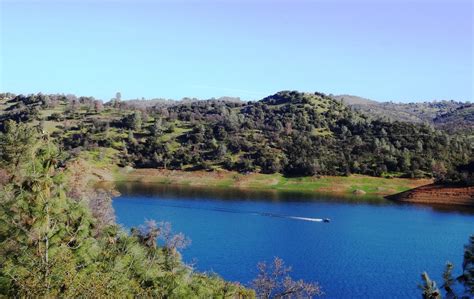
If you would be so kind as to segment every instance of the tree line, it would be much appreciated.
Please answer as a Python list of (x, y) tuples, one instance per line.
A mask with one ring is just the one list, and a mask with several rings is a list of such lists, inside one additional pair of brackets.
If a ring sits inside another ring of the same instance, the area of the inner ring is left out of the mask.
[[(26, 112), (16, 106), (40, 111), (27, 118), (40, 123), (54, 122), (58, 124), (53, 134), (67, 150), (111, 147), (119, 151), (120, 165), (125, 166), (191, 170), (200, 169), (211, 170), (220, 168), (242, 172), (281, 173), (288, 176), (335, 175), (363, 174), (373, 176), (398, 177), (434, 177), (439, 183), (453, 183), (470, 184), (474, 182), (472, 167), (474, 148), (472, 136), (463, 133), (455, 134), (436, 129), (430, 125), (378, 119), (353, 110), (341, 101), (320, 93), (309, 94), (292, 91), (283, 91), (256, 102), (221, 99), (198, 101), (189, 100), (172, 103), (168, 101), (153, 105), (128, 104), (117, 96), (108, 103), (98, 104), (95, 99), (87, 98), (50, 97), (49, 103), (42, 95), (12, 97), (9, 101), (16, 104), (9, 106), (2, 118), (18, 120)], [(41, 118), (41, 110), (57, 109), (58, 105), (62, 110)]]

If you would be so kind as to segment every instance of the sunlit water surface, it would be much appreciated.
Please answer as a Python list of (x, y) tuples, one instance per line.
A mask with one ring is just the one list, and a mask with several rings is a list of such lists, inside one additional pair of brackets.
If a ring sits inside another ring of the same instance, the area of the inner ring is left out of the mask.
[[(474, 209), (397, 204), (384, 200), (369, 200), (332, 198), (325, 196), (275, 192), (245, 192), (240, 190), (208, 189), (194, 189), (125, 182), (118, 187), (122, 195), (114, 199), (113, 204), (117, 217), (117, 222), (128, 228), (142, 224), (147, 220), (166, 221), (171, 222), (176, 232), (182, 232), (192, 239), (192, 244), (182, 252), (185, 262), (194, 264), (199, 271), (213, 271), (228, 280), (249, 284), (256, 275), (256, 263), (264, 260), (271, 261), (276, 255), (293, 267), (293, 277), (319, 282), (325, 293), (325, 298), (420, 298), (420, 292), (417, 288), (421, 272), (426, 271), (441, 283), (441, 274), (447, 261), (453, 262), (459, 271), (461, 265), (463, 246), (474, 231)], [(331, 218), (331, 223), (318, 222), (323, 218)]]

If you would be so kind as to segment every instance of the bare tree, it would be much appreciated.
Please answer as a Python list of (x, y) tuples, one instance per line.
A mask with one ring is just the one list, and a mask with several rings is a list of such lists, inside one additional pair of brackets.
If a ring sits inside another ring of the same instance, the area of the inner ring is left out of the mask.
[(157, 246), (157, 240), (160, 235), (161, 231), (161, 229), (158, 225), (156, 221), (152, 220), (147, 220), (144, 225), (143, 225), (137, 228), (132, 228), (132, 235), (133, 235), (137, 236), (141, 243), (146, 246), (150, 248), (156, 248)]
[(157, 222), (153, 220), (148, 220), (142, 225), (137, 228), (132, 229), (132, 234), (138, 237), (141, 243), (149, 247), (153, 248), (157, 247), (157, 243), (160, 239), (165, 250), (171, 253), (176, 253), (178, 249), (182, 249), (188, 246), (191, 241), (183, 233), (174, 234), (172, 230), (171, 224), (168, 222)]
[(311, 298), (314, 296), (319, 296), (324, 295), (318, 283), (308, 283), (302, 280), (294, 280), (288, 275), (291, 271), (291, 267), (287, 267), (282, 259), (275, 257), (273, 263), (269, 265), (265, 262), (261, 262), (257, 265), (259, 272), (257, 276), (253, 281), (252, 285), (256, 292), (258, 298)]
[(89, 195), (89, 207), (93, 215), (96, 220), (95, 227), (96, 233), (100, 232), (106, 227), (115, 223), (115, 212), (112, 205), (112, 192), (104, 189), (97, 189)]

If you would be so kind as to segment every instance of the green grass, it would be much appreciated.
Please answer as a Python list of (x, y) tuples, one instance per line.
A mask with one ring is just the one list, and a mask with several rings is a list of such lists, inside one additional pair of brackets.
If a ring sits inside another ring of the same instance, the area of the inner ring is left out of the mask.
[(371, 177), (357, 175), (345, 177), (340, 177), (326, 176), (318, 178), (314, 177), (297, 177), (293, 178), (285, 177), (280, 174), (263, 174), (255, 173), (247, 175), (234, 172), (220, 170), (212, 172), (199, 171), (195, 172), (158, 170), (150, 169), (137, 169), (126, 173), (122, 170), (116, 178), (120, 181), (138, 181), (151, 183), (175, 185), (182, 185), (200, 187), (235, 188), (258, 190), (269, 190), (299, 192), (310, 192), (353, 196), (355, 190), (362, 190), (367, 194), (356, 196), (359, 198), (378, 198), (408, 190), (431, 182), (427, 180), (394, 179)]
[(45, 119), (50, 116), (54, 113), (63, 113), (65, 109), (65, 105), (59, 105), (53, 109), (48, 109), (40, 110), (40, 117), (44, 119)]
[(91, 166), (101, 168), (105, 167), (109, 167), (116, 164), (116, 158), (118, 151), (112, 148), (99, 148), (95, 150), (82, 151), (79, 157), (90, 163)]
[(325, 128), (315, 128), (314, 130), (313, 128), (312, 134), (315, 136), (331, 136), (333, 134), (329, 129)]

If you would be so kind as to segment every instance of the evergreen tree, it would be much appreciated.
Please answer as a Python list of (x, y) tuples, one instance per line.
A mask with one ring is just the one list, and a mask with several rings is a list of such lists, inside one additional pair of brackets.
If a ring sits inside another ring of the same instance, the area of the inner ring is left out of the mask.
[[(68, 200), (63, 185), (63, 177), (56, 169), (59, 159), (58, 151), (51, 142), (47, 141), (42, 146), (32, 152), (30, 159), (26, 164), (27, 172), (25, 176), (14, 181), (5, 187), (1, 194), (0, 223), (0, 261), (1, 267), (0, 278), (2, 282), (2, 293), (19, 296), (58, 296), (59, 294), (77, 296), (79, 282), (75, 279), (85, 268), (78, 265), (90, 263), (99, 253), (96, 247), (96, 242), (91, 234), (91, 230), (93, 221), (86, 207), (81, 203)], [(12, 130), (24, 130), (21, 125), (12, 125)]]
[(424, 299), (441, 299), (441, 295), (439, 290), (436, 285), (436, 282), (431, 280), (426, 272), (423, 272), (421, 276), (424, 284), (419, 287), (423, 290), (422, 297)]
[(35, 129), (30, 128), (27, 124), (23, 123), (17, 124), (13, 121), (7, 121), (5, 124), (5, 133), (0, 134), (0, 167), (5, 169), (13, 176), (21, 176), (24, 170), (22, 167), (25, 166), (27, 161), (31, 160), (32, 156), (37, 148), (37, 133)]
[[(444, 282), (443, 287), (446, 292), (446, 297), (451, 298), (472, 298), (474, 295), (474, 235), (470, 236), (468, 244), (465, 244), (462, 268), (462, 274), (455, 279), (452, 275), (452, 272), (454, 268), (453, 264), (448, 262), (445, 270), (443, 274), (443, 278)], [(441, 294), (436, 286), (436, 282), (430, 280), (427, 273), (425, 271), (422, 276), (424, 283), (421, 287), (423, 291), (423, 298), (441, 298)], [(464, 290), (463, 294), (457, 294), (455, 286), (459, 283)]]
[[(98, 221), (92, 215), (87, 204), (79, 195), (77, 200), (70, 199), (66, 194), (81, 194), (80, 190), (70, 190), (65, 177), (67, 173), (57, 167), (65, 163), (57, 148), (46, 135), (39, 138), (37, 131), (30, 131), (21, 124), (10, 123), (6, 134), (17, 136), (23, 134), (29, 138), (20, 138), (17, 142), (29, 142), (24, 144), (32, 149), (28, 153), (28, 159), (21, 158), (16, 165), (25, 171), (11, 179), (0, 191), (0, 296), (13, 297), (108, 297), (215, 298), (254, 297), (253, 291), (244, 288), (238, 284), (225, 282), (219, 277), (196, 273), (189, 267), (182, 263), (178, 249), (182, 248), (189, 241), (181, 234), (174, 235), (169, 224), (157, 225), (153, 222), (129, 235), (113, 224)], [(2, 145), (14, 146), (15, 140), (0, 133), (0, 140), (10, 140)], [(158, 245), (157, 239), (163, 240), (163, 245)], [(100, 230), (96, 230), (97, 225), (102, 226)]]
[(474, 234), (469, 239), (469, 243), (465, 246), (463, 264), (462, 263), (463, 272), (460, 279), (463, 284), (465, 288), (466, 293), (470, 294), (470, 295), (474, 296)]

